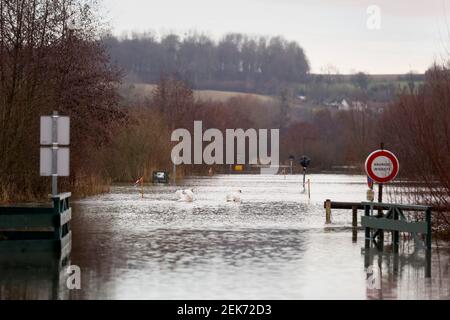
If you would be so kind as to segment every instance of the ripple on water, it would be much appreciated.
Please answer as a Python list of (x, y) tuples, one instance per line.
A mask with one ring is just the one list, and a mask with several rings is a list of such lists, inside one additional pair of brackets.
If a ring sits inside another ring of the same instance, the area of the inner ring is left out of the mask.
[[(311, 175), (312, 187), (311, 199), (304, 193), (300, 176), (281, 176), (239, 175), (186, 179), (178, 186), (144, 186), (145, 198), (140, 199), (140, 189), (127, 185), (112, 186), (111, 193), (73, 202), (73, 242), (72, 263), (81, 266), (83, 289), (64, 295), (64, 288), (60, 287), (59, 296), (75, 299), (127, 298), (141, 299), (348, 299), (411, 298), (415, 299), (450, 298), (449, 245), (442, 244), (438, 254), (433, 254), (433, 276), (436, 281), (429, 283), (425, 281), (423, 260), (400, 259), (398, 274), (393, 273), (393, 262), (389, 256), (377, 261), (383, 268), (382, 289), (374, 291), (367, 288), (361, 233), (356, 243), (352, 243), (350, 210), (333, 210), (333, 224), (325, 227), (323, 203), (325, 199), (344, 201), (364, 201), (366, 193), (366, 178), (362, 176), (332, 175)], [(19, 275), (6, 284), (0, 282), (0, 296), (11, 296), (11, 286), (25, 295), (45, 296), (52, 278), (45, 280), (41, 275), (37, 278), (27, 273), (29, 278)], [(195, 190), (195, 201), (191, 203), (178, 202), (174, 191), (190, 187)], [(225, 202), (225, 196), (239, 190), (243, 190), (241, 204)]]

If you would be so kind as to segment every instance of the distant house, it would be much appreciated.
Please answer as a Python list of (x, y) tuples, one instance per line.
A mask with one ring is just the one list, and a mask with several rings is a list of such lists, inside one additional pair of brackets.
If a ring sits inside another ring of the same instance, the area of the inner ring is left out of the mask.
[(369, 106), (365, 103), (361, 101), (352, 101), (351, 105), (351, 109), (353, 110), (362, 111), (366, 110), (368, 107)]
[(338, 107), (338, 110), (341, 111), (346, 111), (350, 110), (350, 106), (346, 99), (342, 99)]
[(324, 103), (325, 106), (336, 109), (339, 111), (348, 111), (353, 110), (362, 111), (367, 109), (368, 105), (367, 104), (363, 102), (358, 100), (352, 101), (348, 99), (344, 98), (340, 99), (337, 99), (329, 101)]
[(343, 99), (336, 99), (329, 101), (325, 102), (324, 105), (330, 108), (336, 109), (340, 111), (343, 110), (349, 110), (350, 108), (350, 106), (346, 99), (345, 98)]
[(371, 110), (378, 113), (382, 113), (389, 105), (389, 103), (384, 102), (380, 102), (373, 101), (369, 102), (368, 107)]

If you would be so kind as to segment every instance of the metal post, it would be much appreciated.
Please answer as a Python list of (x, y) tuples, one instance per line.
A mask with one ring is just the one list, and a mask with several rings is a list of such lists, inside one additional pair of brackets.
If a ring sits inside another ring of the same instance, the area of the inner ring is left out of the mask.
[[(393, 250), (395, 254), (398, 254), (399, 250), (399, 231), (393, 231)], [(394, 212), (393, 217), (394, 221), (399, 220), (399, 210), (400, 209), (394, 208)]]
[(175, 163), (173, 165), (173, 184), (176, 185), (176, 181), (177, 167)]
[[(371, 228), (367, 227), (365, 229), (365, 249), (368, 251), (370, 248), (371, 235), (370, 234), (370, 229)], [(365, 205), (364, 208), (364, 214), (366, 217), (370, 216), (370, 207), (369, 205)]]
[(431, 278), (431, 262), (432, 242), (432, 223), (431, 208), (428, 208), (426, 211), (427, 234), (426, 237), (426, 276), (427, 278)]
[(306, 190), (306, 185), (305, 187), (306, 183), (306, 170), (307, 170), (305, 166), (303, 169), (303, 189)]
[[(365, 230), (365, 248), (364, 252), (365, 258), (364, 260), (365, 268), (367, 268), (373, 264), (373, 257), (371, 252), (370, 251), (370, 243), (371, 239), (370, 232), (370, 228), (366, 227)], [(365, 204), (364, 209), (364, 214), (366, 217), (370, 216), (370, 206)]]
[(58, 145), (57, 128), (58, 112), (54, 110), (52, 117), (52, 197), (56, 197), (58, 193), (57, 178), (57, 172), (58, 150)]
[(397, 253), (395, 256), (394, 254), (393, 261), (393, 270), (395, 274), (399, 274), (398, 273), (400, 269), (400, 257)]
[(293, 159), (290, 159), (290, 174), (293, 175)]
[[(378, 230), (379, 237), (379, 241), (381, 250), (382, 252), (384, 248), (384, 231), (382, 230)], [(381, 183), (379, 184), (378, 195), (378, 202), (381, 203), (383, 202), (383, 184)], [(384, 210), (380, 209), (378, 211), (378, 218), (382, 218), (383, 216), (383, 211)], [(384, 143), (381, 143), (380, 145), (380, 149), (383, 150), (384, 150)]]
[[(53, 196), (53, 207), (54, 215), (57, 216), (58, 216), (64, 211), (61, 207), (61, 200), (59, 197), (55, 196)], [(59, 240), (62, 238), (62, 229), (60, 224), (59, 223), (59, 219), (57, 224), (54, 221), (54, 239)]]
[(352, 238), (353, 242), (357, 242), (357, 216), (358, 208), (355, 206), (353, 206), (352, 209)]
[(432, 247), (432, 225), (431, 212), (431, 208), (428, 208), (426, 211), (426, 219), (427, 229), (426, 242), (426, 246), (428, 251), (431, 251)]

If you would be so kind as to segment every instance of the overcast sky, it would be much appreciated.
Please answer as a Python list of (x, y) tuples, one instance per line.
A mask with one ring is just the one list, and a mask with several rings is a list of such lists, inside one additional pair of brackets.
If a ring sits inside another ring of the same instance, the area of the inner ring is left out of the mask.
[[(160, 33), (176, 32), (181, 35), (187, 31), (196, 31), (205, 33), (217, 39), (229, 32), (237, 32), (255, 35), (281, 35), (288, 39), (297, 41), (304, 49), (310, 61), (313, 72), (321, 72), (327, 65), (333, 65), (342, 73), (350, 73), (356, 71), (364, 71), (372, 74), (405, 73), (409, 71), (424, 72), (434, 61), (441, 62), (450, 56), (450, 0), (251, 0), (103, 0), (103, 7), (115, 34), (119, 35), (127, 31), (143, 31), (150, 30)], [(377, 5), (381, 11), (380, 29), (368, 29), (366, 20), (375, 16), (367, 14), (367, 8), (371, 5)]]

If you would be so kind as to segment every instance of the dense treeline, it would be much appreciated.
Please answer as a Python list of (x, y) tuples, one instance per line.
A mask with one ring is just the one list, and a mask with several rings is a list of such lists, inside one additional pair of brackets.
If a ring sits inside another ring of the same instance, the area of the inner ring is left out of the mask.
[[(406, 197), (410, 201), (429, 204), (441, 208), (449, 210), (450, 206), (450, 70), (448, 66), (434, 66), (425, 74), (425, 83), (416, 92), (408, 93), (399, 96), (398, 101), (384, 113), (382, 121), (383, 127), (383, 140), (389, 142), (389, 147), (395, 150), (399, 157), (402, 177), (414, 182), (409, 188), (403, 188), (395, 193)], [(441, 213), (436, 215), (440, 227), (450, 227), (450, 216)]]
[(98, 33), (99, 26), (90, 6), (91, 1), (77, 0), (26, 0), (20, 1), (0, 0), (0, 201), (21, 200), (30, 200), (50, 193), (48, 180), (39, 176), (39, 120), (41, 115), (51, 114), (54, 109), (71, 117), (71, 177), (60, 180), (67, 188), (81, 194), (103, 191), (103, 187), (108, 179), (100, 162), (99, 154), (103, 147), (109, 143), (116, 127), (125, 121), (125, 113), (117, 108), (118, 100), (116, 89), (119, 76), (108, 62), (107, 55)]
[(296, 42), (288, 41), (281, 37), (252, 37), (241, 34), (227, 34), (218, 42), (203, 34), (191, 34), (182, 38), (174, 34), (158, 37), (151, 33), (144, 33), (120, 38), (112, 36), (103, 39), (107, 44), (113, 61), (126, 71), (133, 82), (157, 83), (162, 74), (177, 74), (179, 78), (189, 82), (195, 88), (203, 88), (238, 91), (252, 91), (270, 93), (276, 93), (287, 84), (304, 82), (309, 71), (309, 63), (302, 48)]

